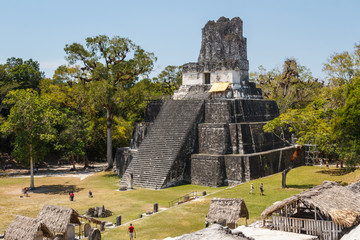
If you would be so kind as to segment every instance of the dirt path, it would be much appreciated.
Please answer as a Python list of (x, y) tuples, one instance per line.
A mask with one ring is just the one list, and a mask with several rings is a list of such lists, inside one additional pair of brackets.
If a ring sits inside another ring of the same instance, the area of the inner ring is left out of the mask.
[[(94, 174), (105, 169), (107, 165), (106, 163), (97, 163), (92, 165), (91, 166), (91, 167), (84, 169), (82, 165), (76, 165), (76, 171), (72, 171), (72, 165), (50, 166), (46, 168), (39, 168), (37, 172), (34, 175), (35, 178), (46, 177), (54, 177), (52, 176), (61, 177), (73, 177), (80, 178), (80, 182), (81, 181)], [(20, 170), (9, 170), (5, 172), (1, 173), (0, 177), (1, 176), (5, 176), (17, 178), (27, 178), (31, 175), (30, 174), (29, 170), (25, 170), (24, 169)]]

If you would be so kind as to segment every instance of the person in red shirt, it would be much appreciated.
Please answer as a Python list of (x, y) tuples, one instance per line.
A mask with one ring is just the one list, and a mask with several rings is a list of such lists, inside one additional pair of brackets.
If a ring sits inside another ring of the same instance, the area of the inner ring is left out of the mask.
[(74, 194), (75, 193), (71, 192), (70, 191), (69, 196), (70, 201), (73, 201), (74, 199)]
[(130, 235), (130, 240), (133, 240), (134, 235), (136, 239), (136, 232), (133, 226), (132, 225), (131, 223), (130, 226), (128, 229), (129, 237)]

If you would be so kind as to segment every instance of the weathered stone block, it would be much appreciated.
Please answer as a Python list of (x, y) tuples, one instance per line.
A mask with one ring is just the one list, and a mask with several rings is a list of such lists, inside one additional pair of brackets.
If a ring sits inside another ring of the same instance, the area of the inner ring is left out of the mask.
[(127, 168), (132, 160), (134, 155), (137, 151), (136, 149), (132, 149), (128, 147), (124, 148), (118, 148), (115, 155), (115, 163), (116, 171), (117, 175), (121, 177), (125, 172)]
[(232, 106), (229, 101), (209, 100), (205, 102), (205, 123), (226, 123), (233, 122), (232, 115)]
[(218, 99), (212, 100), (207, 100), (205, 106), (205, 123), (230, 123), (253, 122), (263, 122), (271, 120), (278, 116), (279, 112), (275, 101), (272, 101), (260, 99), (228, 99), (224, 100)]
[(132, 135), (130, 146), (131, 149), (138, 149), (141, 143), (147, 134), (149, 128), (152, 124), (152, 122), (141, 122), (139, 123), (135, 123)]
[(164, 103), (164, 101), (162, 100), (152, 100), (147, 106), (145, 112), (145, 122), (153, 122), (156, 118), (161, 109), (161, 108)]
[(225, 167), (224, 160), (223, 156), (219, 155), (194, 154), (196, 155), (192, 155), (191, 162), (191, 183), (193, 184), (200, 185), (218, 187), (216, 186), (221, 186), (224, 184), (225, 176)]
[(240, 155), (225, 155), (224, 158), (225, 164), (225, 168), (228, 185), (232, 185), (237, 184), (251, 180), (250, 179), (250, 171), (248, 162), (245, 158)]
[(89, 232), (88, 240), (101, 240), (101, 233), (99, 229), (95, 228), (91, 228)]
[(198, 62), (215, 62), (225, 60), (240, 60), (247, 59), (246, 47), (246, 39), (242, 36), (243, 30), (242, 31), (243, 25), (241, 19), (237, 17), (230, 20), (224, 17), (220, 17), (217, 21), (210, 21), (206, 24), (202, 30), (202, 43), (200, 52)]
[(73, 224), (69, 224), (67, 225), (66, 234), (66, 238), (67, 240), (71, 240), (75, 239), (75, 225)]
[(227, 124), (198, 124), (199, 146), (199, 153), (216, 154), (223, 154), (231, 152), (230, 142), (231, 142), (229, 131), (229, 128)]

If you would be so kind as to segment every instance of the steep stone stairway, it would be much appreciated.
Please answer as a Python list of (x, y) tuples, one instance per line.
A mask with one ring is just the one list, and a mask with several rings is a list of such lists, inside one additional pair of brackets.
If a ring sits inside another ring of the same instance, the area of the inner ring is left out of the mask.
[[(134, 185), (147, 188), (155, 189), (159, 189), (171, 184), (172, 179), (168, 179), (170, 172), (183, 172), (184, 169), (171, 169), (180, 167), (175, 161), (180, 157), (181, 152), (188, 142), (192, 141), (191, 136), (191, 131), (194, 125), (201, 117), (204, 101), (200, 100), (168, 100), (163, 106), (145, 138), (139, 147), (137, 152), (126, 171), (124, 176), (128, 173), (132, 173)], [(125, 179), (123, 176), (122, 183), (125, 184)], [(180, 178), (183, 176), (175, 176)]]

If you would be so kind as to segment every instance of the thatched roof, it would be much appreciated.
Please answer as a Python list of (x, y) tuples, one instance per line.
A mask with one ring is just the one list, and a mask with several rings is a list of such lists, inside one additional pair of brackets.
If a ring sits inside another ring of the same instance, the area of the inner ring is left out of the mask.
[(37, 232), (41, 230), (43, 232), (43, 236), (51, 238), (53, 237), (53, 235), (46, 225), (40, 221), (36, 219), (24, 216), (16, 216), (16, 218), (12, 221), (10, 225), (5, 231), (5, 240), (16, 240), (20, 239), (25, 240), (32, 240), (36, 238)]
[(312, 188), (299, 194), (290, 197), (282, 201), (277, 202), (263, 211), (261, 215), (263, 219), (264, 219), (272, 215), (271, 214), (280, 209), (295, 202), (300, 201), (305, 205), (320, 211), (322, 215), (332, 218), (332, 221), (336, 224), (346, 228), (354, 226), (360, 219), (360, 198), (353, 192), (335, 182), (325, 181), (320, 185)]
[(249, 214), (247, 208), (243, 199), (221, 198), (214, 198), (211, 202), (210, 207), (208, 213), (205, 220), (211, 223), (218, 222), (223, 219), (226, 220), (226, 223), (236, 223), (240, 217), (244, 217), (247, 219), (249, 218)]
[(346, 188), (347, 188), (355, 193), (359, 196), (360, 196), (360, 181), (359, 181), (357, 182), (356, 182), (347, 186)]
[(52, 232), (58, 233), (62, 233), (66, 232), (68, 224), (76, 224), (80, 225), (81, 224), (79, 218), (79, 213), (73, 209), (61, 206), (47, 205), (45, 205), (39, 213), (37, 217), (37, 219), (42, 221)]

